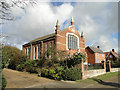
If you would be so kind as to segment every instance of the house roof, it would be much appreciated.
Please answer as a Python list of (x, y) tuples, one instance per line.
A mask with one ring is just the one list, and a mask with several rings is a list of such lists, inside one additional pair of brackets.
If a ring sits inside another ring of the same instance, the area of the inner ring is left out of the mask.
[(111, 51), (109, 52), (105, 52), (106, 56), (107, 55), (110, 53), (113, 53), (111, 54), (118, 58), (120, 58), (120, 56), (115, 52)]
[(104, 52), (106, 56), (107, 55), (108, 55), (109, 52)]
[(110, 51), (114, 56), (118, 58), (119, 56), (116, 52)]
[(23, 45), (28, 45), (33, 43), (36, 42), (41, 41), (47, 39), (48, 39), (55, 36), (55, 33), (51, 33), (53, 34), (49, 34), (42, 37), (37, 38), (33, 40), (26, 44)]
[(95, 47), (89, 46), (88, 47), (95, 53), (105, 53), (100, 49)]

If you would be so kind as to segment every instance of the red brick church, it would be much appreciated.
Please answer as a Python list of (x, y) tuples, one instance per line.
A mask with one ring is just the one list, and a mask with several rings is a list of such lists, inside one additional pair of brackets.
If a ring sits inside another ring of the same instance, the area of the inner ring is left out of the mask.
[(55, 33), (50, 34), (42, 37), (40, 37), (23, 45), (23, 51), (28, 58), (31, 59), (36, 60), (34, 59), (39, 59), (39, 58), (42, 54), (43, 53), (49, 49), (49, 47), (55, 47), (57, 51), (58, 50), (63, 50), (71, 54), (71, 55), (76, 52), (84, 52), (85, 54), (85, 46), (84, 33), (82, 32), (80, 36), (77, 30), (76, 30), (74, 26), (74, 21), (72, 17), (71, 21), (71, 25), (68, 27), (62, 30), (60, 30), (60, 27), (58, 19), (56, 25)]

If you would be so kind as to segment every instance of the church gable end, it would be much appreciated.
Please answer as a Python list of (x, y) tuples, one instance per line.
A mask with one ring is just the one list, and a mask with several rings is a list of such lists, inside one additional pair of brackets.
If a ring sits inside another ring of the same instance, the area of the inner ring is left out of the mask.
[(48, 35), (42, 37), (34, 40), (33, 41), (28, 43), (24, 45), (23, 46), (23, 51), (26, 55), (28, 54), (30, 55), (28, 55), (30, 59), (38, 59), (40, 57), (41, 53), (45, 52), (49, 47), (51, 47), (52, 44), (56, 49), (57, 50), (62, 50), (66, 51), (72, 55), (73, 53), (78, 52), (84, 52), (85, 54), (85, 43), (83, 31), (80, 36), (77, 30), (76, 30), (74, 26), (74, 21), (72, 17), (71, 21), (71, 25), (65, 29), (61, 30), (60, 29), (59, 21), (57, 20), (56, 26), (55, 33)]

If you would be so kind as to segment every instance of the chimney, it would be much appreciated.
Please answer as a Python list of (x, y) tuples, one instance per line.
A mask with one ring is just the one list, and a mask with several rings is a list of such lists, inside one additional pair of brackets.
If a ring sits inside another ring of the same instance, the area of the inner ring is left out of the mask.
[(98, 49), (100, 49), (100, 46), (97, 46)]
[(113, 52), (116, 50), (112, 49)]

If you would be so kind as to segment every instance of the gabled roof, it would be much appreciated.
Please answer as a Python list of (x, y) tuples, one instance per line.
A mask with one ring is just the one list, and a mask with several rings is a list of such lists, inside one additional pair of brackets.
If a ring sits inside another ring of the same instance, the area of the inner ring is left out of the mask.
[(49, 34), (42, 37), (40, 37), (29, 42), (30, 43), (40, 40), (42, 40), (50, 37), (55, 36), (55, 33), (51, 33), (53, 34)]
[(89, 48), (95, 53), (105, 53), (100, 49), (95, 47), (89, 46), (87, 47)]
[(29, 43), (23, 45), (28, 45), (38, 41), (42, 41), (43, 40), (48, 39), (55, 36), (55, 33), (51, 33), (53, 34), (49, 34), (42, 37), (40, 37), (29, 42)]
[(109, 52), (104, 52), (106, 56), (107, 55), (108, 55)]
[(118, 58), (119, 57), (117, 53), (112, 51), (110, 51), (114, 56)]
[(107, 58), (109, 54), (112, 53), (112, 55), (113, 55), (118, 58), (120, 58), (118, 54), (115, 52), (111, 51), (109, 52), (105, 52), (105, 53), (107, 56)]
[[(24, 46), (26, 46), (37, 42), (42, 41), (47, 39), (47, 40), (51, 38), (51, 37), (55, 37), (56, 34), (54, 33), (50, 34), (49, 34), (42, 37), (40, 37), (31, 41), (30, 42), (23, 45)], [(62, 32), (66, 30), (69, 30), (70, 27), (73, 27), (71, 26), (68, 27), (62, 30), (59, 30)]]

